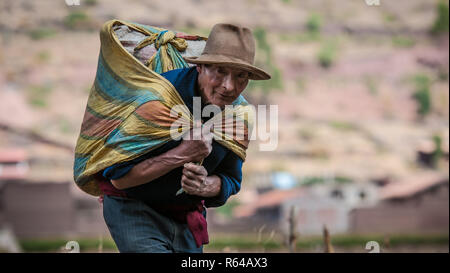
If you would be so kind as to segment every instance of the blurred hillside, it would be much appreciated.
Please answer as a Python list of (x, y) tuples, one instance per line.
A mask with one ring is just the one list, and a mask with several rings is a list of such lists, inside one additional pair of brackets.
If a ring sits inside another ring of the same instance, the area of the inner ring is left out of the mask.
[[(301, 237), (307, 233), (319, 235), (326, 218), (336, 218), (335, 225), (328, 225), (331, 232), (379, 232), (379, 237), (343, 238), (333, 242), (337, 248), (351, 245), (358, 251), (367, 251), (360, 247), (369, 240), (376, 240), (395, 247), (388, 251), (448, 251), (449, 56), (449, 0), (380, 0), (380, 6), (368, 6), (364, 0), (335, 1), (331, 0), (184, 0), (162, 1), (80, 0), (80, 6), (68, 6), (64, 0), (0, 0), (0, 195), (0, 225), (10, 224), (19, 238), (70, 235), (68, 238), (99, 236), (86, 244), (102, 252), (103, 238), (108, 232), (103, 220), (101, 207), (96, 200), (77, 189), (72, 177), (73, 153), (90, 89), (95, 77), (100, 46), (99, 30), (104, 22), (114, 18), (206, 36), (213, 25), (220, 22), (238, 23), (252, 28), (257, 42), (256, 64), (273, 74), (272, 81), (251, 82), (243, 94), (253, 105), (278, 105), (278, 145), (274, 151), (260, 151), (260, 140), (251, 142), (244, 168), (244, 179), (241, 192), (220, 209), (208, 210), (208, 227), (214, 236), (208, 251), (230, 251), (230, 246), (245, 249), (269, 250), (270, 243), (275, 251), (281, 251), (284, 238), (278, 232), (288, 224), (287, 218), (291, 208), (298, 208), (300, 239), (296, 246), (318, 252), (322, 241)], [(393, 233), (428, 233), (434, 228), (444, 233), (423, 241), (426, 246), (422, 250), (415, 245), (421, 237), (389, 237)], [(38, 249), (41, 244), (33, 241), (21, 244), (25, 251), (48, 251), (53, 248)], [(220, 236), (219, 232), (239, 234), (236, 240)], [(105, 249), (114, 248), (112, 241), (105, 240)], [(59, 249), (65, 242), (52, 243)], [(286, 191), (281, 188), (299, 186)]]
[[(298, 176), (316, 176), (331, 172), (358, 180), (370, 177), (400, 176), (417, 171), (416, 150), (423, 145), (428, 145), (435, 135), (442, 138), (444, 148), (448, 146), (449, 95), (448, 90), (448, 16), (447, 31), (440, 35), (431, 34), (437, 20), (437, 1), (383, 1), (379, 7), (367, 6), (364, 1), (294, 1), (232, 1), (172, 1), (170, 5), (163, 1), (124, 1), (81, 0), (81, 6), (67, 6), (64, 1), (21, 1), (3, 0), (0, 5), (1, 48), (0, 53), (0, 123), (25, 129), (71, 146), (75, 144), (90, 86), (94, 80), (99, 48), (98, 29), (108, 19), (116, 18), (198, 34), (207, 35), (212, 25), (218, 22), (235, 22), (253, 27), (259, 47), (258, 63), (274, 74), (273, 81), (251, 84), (245, 94), (253, 104), (279, 104), (279, 144), (276, 152), (259, 152), (257, 141), (252, 144), (245, 167), (246, 175), (259, 172), (287, 170)], [(38, 149), (30, 144), (31, 156), (58, 158), (67, 168), (60, 177), (71, 181), (71, 154), (57, 149)], [(30, 142), (6, 135), (0, 141), (2, 148)], [(425, 103), (415, 96), (418, 92), (425, 93)]]

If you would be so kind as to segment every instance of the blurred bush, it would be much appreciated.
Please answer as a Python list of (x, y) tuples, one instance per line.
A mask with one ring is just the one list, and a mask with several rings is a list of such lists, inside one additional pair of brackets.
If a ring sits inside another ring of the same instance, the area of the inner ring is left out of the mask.
[(64, 24), (67, 28), (71, 29), (75, 29), (86, 26), (88, 24), (89, 20), (89, 16), (83, 11), (72, 11), (74, 12), (70, 12), (64, 19)]
[(442, 139), (441, 136), (437, 135), (434, 135), (433, 137), (433, 141), (435, 148), (432, 155), (432, 165), (434, 168), (438, 167), (439, 160), (443, 157), (442, 143)]
[(232, 213), (234, 208), (239, 205), (239, 201), (233, 199), (229, 201), (222, 206), (215, 208), (215, 211), (223, 216), (227, 218), (231, 218), (232, 217)]
[(99, 3), (98, 2), (97, 0), (84, 0), (83, 3), (84, 4), (88, 5), (89, 6), (95, 6)]
[(378, 83), (376, 79), (372, 76), (366, 75), (363, 78), (363, 82), (365, 85), (368, 91), (371, 95), (377, 95), (378, 93)]
[(29, 31), (29, 36), (34, 40), (38, 40), (50, 37), (56, 34), (56, 32), (54, 29), (42, 27), (43, 28), (39, 28), (35, 29)]
[(334, 177), (331, 179), (327, 177), (319, 176), (321, 177), (317, 177), (311, 176), (313, 177), (305, 177), (301, 179), (299, 184), (302, 186), (310, 186), (314, 185), (323, 184), (330, 182), (332, 182), (336, 184), (342, 184), (351, 183), (355, 182), (351, 178), (343, 176), (338, 176)]
[(259, 27), (254, 29), (253, 33), (256, 40), (258, 49), (257, 54), (257, 58), (255, 62), (257, 66), (261, 67), (270, 74), (272, 78), (267, 81), (250, 81), (249, 86), (250, 90), (258, 89), (263, 91), (263, 93), (267, 93), (273, 90), (279, 90), (283, 88), (282, 81), (282, 75), (280, 70), (274, 63), (273, 58), (272, 49), (267, 39), (267, 31), (263, 28)]
[(431, 104), (430, 85), (430, 80), (427, 75), (419, 74), (414, 77), (415, 91), (413, 95), (413, 97), (417, 102), (419, 107), (418, 108), (417, 112), (421, 117), (425, 117), (430, 112), (431, 108)]
[(337, 52), (337, 47), (335, 43), (330, 41), (327, 41), (322, 44), (321, 48), (318, 53), (317, 56), (318, 61), (321, 67), (326, 68), (327, 68), (331, 67), (334, 63), (336, 58)]
[(394, 36), (392, 39), (392, 44), (396, 47), (407, 48), (412, 47), (414, 46), (416, 42), (415, 41), (412, 37), (402, 36)]
[(51, 58), (51, 54), (50, 52), (46, 50), (43, 50), (39, 52), (35, 55), (35, 59), (37, 63), (38, 64), (44, 64), (49, 62)]
[(431, 29), (431, 33), (434, 34), (448, 33), (449, 31), (449, 8), (448, 1), (445, 1), (441, 0), (437, 5), (436, 9), (437, 15), (434, 23)]
[(50, 84), (46, 84), (44, 85), (37, 85), (31, 86), (28, 90), (28, 100), (31, 106), (39, 108), (44, 108), (48, 106), (47, 100), (52, 90), (52, 86)]
[(322, 19), (320, 15), (316, 14), (311, 14), (308, 19), (306, 23), (306, 28), (309, 33), (317, 35), (319, 34), (321, 29), (322, 23)]

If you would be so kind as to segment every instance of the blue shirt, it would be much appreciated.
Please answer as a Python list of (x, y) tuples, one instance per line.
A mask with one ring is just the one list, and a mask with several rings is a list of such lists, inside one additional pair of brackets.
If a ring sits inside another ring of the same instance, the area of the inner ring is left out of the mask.
[[(169, 204), (185, 205), (197, 203), (200, 200), (205, 200), (205, 207), (217, 207), (225, 204), (229, 197), (239, 192), (242, 179), (242, 166), (243, 162), (241, 158), (231, 151), (213, 140), (211, 153), (204, 159), (203, 164), (209, 175), (218, 175), (221, 179), (221, 191), (218, 196), (208, 198), (190, 195), (185, 193), (176, 196), (176, 192), (181, 188), (182, 167), (177, 168), (166, 174), (156, 179), (144, 184), (124, 190), (129, 197), (143, 201), (150, 205), (164, 205)], [(171, 82), (179, 93), (184, 102), (191, 112), (193, 112), (193, 96), (199, 96), (197, 88), (197, 83), (198, 73), (195, 66), (191, 68), (187, 68), (172, 70), (162, 74), (161, 75)], [(136, 165), (146, 159), (157, 156), (174, 148), (180, 144), (182, 140), (172, 140), (156, 149), (142, 156), (130, 161), (113, 165), (104, 170), (103, 176), (109, 179), (119, 179), (125, 175)]]

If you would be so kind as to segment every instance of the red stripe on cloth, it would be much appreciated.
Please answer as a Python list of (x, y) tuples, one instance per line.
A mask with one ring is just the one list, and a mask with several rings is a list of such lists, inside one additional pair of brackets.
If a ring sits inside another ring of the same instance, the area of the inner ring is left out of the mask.
[(87, 111), (86, 111), (82, 125), (81, 132), (81, 134), (88, 136), (99, 137), (104, 137), (108, 135), (112, 131), (120, 124), (121, 120), (114, 120), (102, 119), (95, 116)]

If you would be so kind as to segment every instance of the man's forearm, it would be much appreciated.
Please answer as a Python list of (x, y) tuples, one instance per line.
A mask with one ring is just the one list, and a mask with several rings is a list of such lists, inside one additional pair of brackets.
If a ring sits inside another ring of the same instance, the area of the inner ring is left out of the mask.
[(164, 175), (174, 169), (182, 166), (190, 160), (186, 157), (180, 155), (179, 151), (178, 146), (158, 156), (147, 159), (141, 162), (135, 166), (124, 176), (116, 180), (111, 180), (111, 184), (118, 189), (124, 189), (140, 185), (148, 182), (158, 178)]

